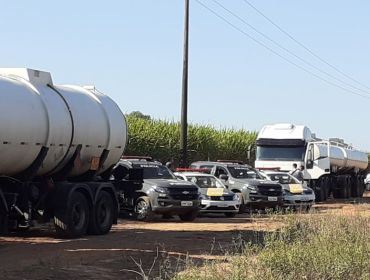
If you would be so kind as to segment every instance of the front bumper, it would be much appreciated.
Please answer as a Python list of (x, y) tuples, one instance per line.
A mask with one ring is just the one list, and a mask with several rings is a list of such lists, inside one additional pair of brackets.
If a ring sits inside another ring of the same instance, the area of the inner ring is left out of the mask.
[(201, 203), (201, 208), (200, 212), (203, 213), (237, 213), (239, 210), (240, 205), (239, 201), (218, 201), (206, 200), (202, 200)]
[(249, 198), (246, 202), (246, 206), (253, 209), (258, 209), (262, 210), (268, 208), (272, 208), (280, 206), (283, 206), (283, 200), (282, 196), (268, 196), (257, 194), (251, 194), (250, 193)]
[(313, 205), (315, 201), (315, 197), (314, 194), (301, 194), (299, 195), (284, 195), (283, 198), (283, 206), (286, 207), (294, 207), (311, 206)]
[(199, 200), (195, 200), (187, 201), (186, 202), (192, 204), (188, 206), (181, 205), (183, 201), (178, 200), (166, 199), (164, 199), (159, 198), (152, 202), (152, 211), (157, 214), (171, 214), (175, 215), (189, 213), (187, 212), (199, 211), (200, 207), (200, 202)]

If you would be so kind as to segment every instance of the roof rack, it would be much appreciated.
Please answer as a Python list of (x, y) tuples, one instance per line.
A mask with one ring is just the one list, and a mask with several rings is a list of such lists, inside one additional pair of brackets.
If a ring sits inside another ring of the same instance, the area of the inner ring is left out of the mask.
[(211, 169), (203, 168), (176, 168), (175, 172), (195, 172), (206, 173), (210, 173)]
[(243, 161), (233, 160), (217, 160), (217, 162), (224, 163), (241, 164), (240, 165), (244, 164), (244, 163)]
[(263, 170), (270, 171), (279, 171), (282, 169), (279, 167), (260, 167), (255, 169), (258, 169), (256, 170), (263, 171)]
[(148, 156), (122, 156), (121, 159), (136, 160), (148, 161), (152, 161), (153, 159), (152, 157)]

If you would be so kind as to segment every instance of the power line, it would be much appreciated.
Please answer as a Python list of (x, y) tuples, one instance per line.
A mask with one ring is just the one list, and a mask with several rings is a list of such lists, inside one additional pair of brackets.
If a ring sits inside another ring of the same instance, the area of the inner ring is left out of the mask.
[(218, 1), (216, 0), (210, 0), (212, 1), (230, 14), (255, 31), (257, 33), (277, 46), (281, 49), (293, 56), (307, 65), (313, 68), (338, 82), (343, 84), (354, 89), (362, 92), (366, 94), (370, 95), (370, 92), (362, 89), (344, 81), (331, 74), (326, 71), (323, 70), (311, 63), (305, 59), (297, 55), (296, 54), (273, 39), (259, 30), (249, 23), (243, 18), (238, 15), (223, 5)]
[(241, 0), (245, 2), (244, 3), (248, 5), (268, 21), (283, 33), (297, 44), (303, 48), (312, 55), (319, 60), (345, 77), (360, 85), (365, 88), (370, 89), (370, 87), (353, 78), (336, 67), (318, 55), (308, 47), (296, 39), (289, 33), (272, 20), (253, 5), (247, 0)]
[(322, 81), (326, 82), (326, 83), (341, 89), (349, 93), (366, 98), (370, 98), (369, 96), (358, 93), (346, 88), (336, 84), (326, 79), (321, 77), (313, 72), (301, 66), (287, 58), (283, 56), (265, 44), (260, 41), (256, 39), (240, 28), (212, 9), (207, 6), (199, 0), (195, 0), (195, 1), (206, 9), (220, 19), (253, 41), (268, 50), (282, 59), (298, 68)]

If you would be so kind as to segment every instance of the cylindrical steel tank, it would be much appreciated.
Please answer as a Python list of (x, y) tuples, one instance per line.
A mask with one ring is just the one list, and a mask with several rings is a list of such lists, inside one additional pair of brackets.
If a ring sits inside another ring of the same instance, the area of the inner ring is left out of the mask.
[(82, 147), (78, 159), (69, 173), (70, 177), (81, 175), (93, 168), (92, 163), (96, 158), (100, 158), (105, 150), (109, 151), (102, 167), (99, 172), (103, 172), (119, 160), (124, 150), (127, 139), (127, 125), (123, 114), (115, 102), (105, 95), (97, 91), (92, 87), (68, 86), (59, 86), (53, 85), (50, 73), (30, 69), (16, 68), (12, 69), (4, 68), (0, 70), (0, 175), (14, 176), (29, 168), (37, 158), (42, 148), (46, 147), (48, 151), (36, 175), (51, 175), (61, 170), (70, 161), (78, 146)]
[(366, 153), (356, 150), (330, 144), (329, 143), (325, 144), (318, 143), (314, 145), (314, 155), (316, 159), (322, 158), (329, 157), (330, 163), (331, 166), (335, 166), (341, 169), (354, 169), (363, 170), (367, 168), (368, 164), (368, 158)]

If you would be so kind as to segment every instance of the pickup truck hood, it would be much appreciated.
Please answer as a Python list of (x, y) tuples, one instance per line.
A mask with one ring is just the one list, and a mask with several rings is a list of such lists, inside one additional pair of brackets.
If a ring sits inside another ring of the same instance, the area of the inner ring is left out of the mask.
[(259, 179), (231, 179), (230, 178), (229, 183), (232, 184), (231, 182), (233, 182), (243, 184), (247, 184), (253, 186), (273, 185), (281, 185), (277, 183), (276, 182)]
[(234, 193), (226, 189), (218, 188), (200, 188), (200, 193), (204, 195), (215, 196), (233, 196), (234, 194)]
[(156, 186), (166, 188), (170, 188), (168, 187), (175, 188), (181, 188), (188, 187), (199, 188), (195, 185), (187, 181), (172, 179), (145, 179), (143, 183), (149, 186)]

